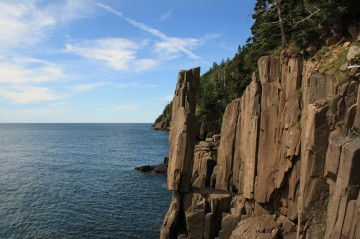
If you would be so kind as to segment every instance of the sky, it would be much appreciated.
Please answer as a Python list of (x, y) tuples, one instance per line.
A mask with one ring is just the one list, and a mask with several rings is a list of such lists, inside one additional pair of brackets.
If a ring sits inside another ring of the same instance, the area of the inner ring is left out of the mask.
[(172, 99), (179, 71), (201, 66), (201, 75), (208, 71), (214, 61), (219, 63), (223, 59), (232, 58), (236, 52), (239, 45), (243, 45), (251, 33), (250, 28), (253, 22), (251, 17), (255, 0), (170, 0), (41, 0), (0, 0), (0, 123), (102, 123), (153, 122), (161, 113), (164, 107)]

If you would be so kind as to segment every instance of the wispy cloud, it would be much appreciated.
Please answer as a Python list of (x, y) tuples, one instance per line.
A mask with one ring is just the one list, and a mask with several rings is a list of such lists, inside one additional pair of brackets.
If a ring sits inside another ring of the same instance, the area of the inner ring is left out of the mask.
[(107, 111), (116, 112), (132, 110), (136, 109), (138, 106), (135, 104), (117, 104), (119, 105), (115, 105), (108, 107), (98, 108), (99, 111)]
[(118, 71), (124, 70), (131, 69), (135, 71), (142, 71), (146, 70), (151, 69), (159, 65), (160, 61), (161, 60), (149, 58), (138, 58), (137, 54), (140, 49), (147, 45), (147, 41), (137, 42), (122, 38), (110, 38), (106, 39), (99, 39), (91, 41), (85, 41), (75, 44), (67, 44), (66, 47), (65, 52), (70, 52), (89, 59), (93, 59), (105, 62), (106, 65), (111, 68)]
[(59, 66), (50, 62), (43, 60), (34, 58), (22, 57), (14, 57), (12, 58), (0, 58), (0, 83), (18, 84), (27, 83), (37, 83), (53, 81), (63, 78), (64, 74), (62, 68)]
[(92, 41), (86, 41), (75, 45), (67, 44), (65, 52), (71, 52), (87, 58), (99, 60), (104, 61), (110, 67), (115, 70), (124, 70), (128, 69), (130, 62), (136, 59), (136, 50), (141, 46), (135, 42), (126, 39), (120, 38), (110, 38), (106, 39), (100, 39)]
[(174, 11), (170, 10), (161, 15), (160, 20), (163, 21), (171, 17), (171, 16), (173, 12)]
[(46, 37), (45, 31), (55, 26), (57, 21), (50, 15), (46, 12), (41, 10), (37, 8), (33, 1), (18, 3), (9, 1), (7, 2), (0, 2), (0, 47), (23, 46), (27, 46), (35, 44), (41, 40)]
[(69, 87), (70, 90), (74, 91), (83, 92), (90, 91), (97, 88), (101, 87), (105, 85), (107, 85), (110, 83), (102, 82), (97, 82), (99, 83), (96, 83), (82, 84)]
[[(123, 19), (135, 27), (151, 34), (152, 35), (157, 37), (163, 41), (156, 45), (160, 45), (161, 49), (164, 50), (166, 54), (172, 53), (172, 58), (178, 57), (177, 53), (182, 53), (193, 59), (201, 59), (201, 57), (192, 52), (191, 49), (194, 45), (198, 45), (199, 43), (198, 39), (188, 38), (182, 38), (170, 37), (165, 34), (159, 30), (149, 26), (143, 23), (130, 18), (124, 16), (122, 13), (107, 5), (101, 4), (96, 4), (101, 8), (114, 14)], [(158, 54), (162, 51), (157, 51)]]
[(29, 1), (4, 1), (0, 2), (0, 47), (3, 50), (16, 47), (28, 47), (39, 43), (49, 38), (53, 30), (61, 23), (67, 22), (93, 14), (92, 8), (94, 8), (92, 4), (84, 0), (71, 0), (57, 1), (46, 6), (40, 7), (39, 1), (35, 0)]
[(52, 92), (49, 88), (45, 87), (22, 86), (21, 87), (17, 86), (16, 86), (12, 87), (9, 87), (5, 89), (0, 89), (0, 97), (6, 98), (7, 99), (14, 103), (18, 104), (22, 104), (35, 103), (44, 101), (57, 100), (62, 98), (62, 96), (57, 95)]

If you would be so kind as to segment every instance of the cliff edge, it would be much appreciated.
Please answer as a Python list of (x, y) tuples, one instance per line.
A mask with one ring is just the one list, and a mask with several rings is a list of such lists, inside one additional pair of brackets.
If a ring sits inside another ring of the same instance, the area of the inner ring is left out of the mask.
[(250, 239), (257, 238), (327, 238), (338, 239), (343, 238), (360, 239), (360, 101), (359, 76), (354, 59), (359, 59), (358, 42), (334, 46), (323, 56), (323, 60), (307, 60), (289, 55), (284, 51), (279, 57), (271, 56), (263, 56), (258, 61), (259, 75), (253, 74), (252, 81), (245, 90), (242, 97), (231, 102), (227, 107), (223, 118), (220, 143), (217, 135), (195, 146), (195, 98), (199, 75), (199, 68), (180, 72), (172, 109), (172, 118), (170, 130), (170, 154), (168, 172), (168, 189), (174, 191), (172, 201), (161, 229), (161, 238), (246, 238)]

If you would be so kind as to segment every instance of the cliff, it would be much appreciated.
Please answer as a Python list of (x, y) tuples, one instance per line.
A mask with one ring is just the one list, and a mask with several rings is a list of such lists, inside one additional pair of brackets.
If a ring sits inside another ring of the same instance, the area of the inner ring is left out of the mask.
[(359, 48), (356, 43), (346, 43), (342, 46), (336, 45), (316, 60), (307, 60), (289, 55), (285, 50), (279, 57), (271, 56), (263, 56), (258, 61), (259, 75), (253, 74), (251, 83), (247, 87), (241, 97), (231, 102), (226, 108), (222, 122), (220, 143), (217, 135), (195, 146), (195, 95), (199, 78), (199, 68), (180, 72), (173, 104), (170, 134), (170, 154), (168, 172), (168, 189), (174, 191), (172, 201), (161, 230), (161, 238), (288, 238), (345, 238), (356, 239), (360, 237), (360, 96), (358, 67), (350, 67), (359, 63)]

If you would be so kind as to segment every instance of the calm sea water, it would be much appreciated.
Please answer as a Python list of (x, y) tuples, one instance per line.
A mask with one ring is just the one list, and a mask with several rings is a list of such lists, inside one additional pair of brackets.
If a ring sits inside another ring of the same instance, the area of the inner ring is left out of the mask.
[(166, 188), (166, 177), (162, 175), (148, 175), (137, 172), (133, 168), (140, 165), (161, 163), (163, 159), (168, 153), (168, 136), (166, 132), (154, 131), (150, 129), (150, 124), (0, 124), (0, 238), (158, 238), (160, 225), (170, 202), (171, 195)]

